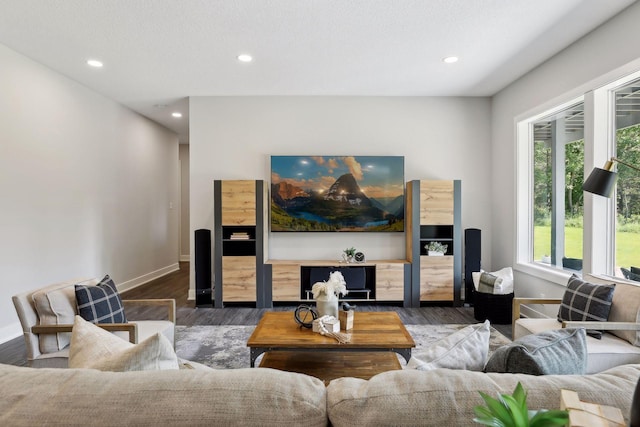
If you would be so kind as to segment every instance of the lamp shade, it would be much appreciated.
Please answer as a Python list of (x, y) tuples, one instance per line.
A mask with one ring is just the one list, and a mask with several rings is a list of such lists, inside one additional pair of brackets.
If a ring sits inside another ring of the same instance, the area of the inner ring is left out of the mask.
[(617, 176), (617, 173), (607, 170), (595, 167), (583, 185), (583, 190), (591, 193), (606, 197), (610, 197), (614, 188)]

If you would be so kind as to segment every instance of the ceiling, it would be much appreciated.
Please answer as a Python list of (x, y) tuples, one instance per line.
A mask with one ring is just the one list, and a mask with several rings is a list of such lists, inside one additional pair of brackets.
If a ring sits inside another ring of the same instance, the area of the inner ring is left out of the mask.
[[(140, 113), (178, 133), (181, 143), (188, 142), (188, 96), (299, 95), (420, 96), (490, 96), (635, 2), (630, 0), (226, 0), (3, 0), (0, 4), (0, 43)], [(85, 65), (88, 58), (100, 59), (105, 64), (99, 70)], [(248, 53), (255, 59), (249, 63), (238, 62), (237, 55)], [(453, 54), (461, 59), (455, 64), (445, 64), (442, 59)], [(183, 116), (180, 120), (170, 116), (173, 111), (181, 111)]]

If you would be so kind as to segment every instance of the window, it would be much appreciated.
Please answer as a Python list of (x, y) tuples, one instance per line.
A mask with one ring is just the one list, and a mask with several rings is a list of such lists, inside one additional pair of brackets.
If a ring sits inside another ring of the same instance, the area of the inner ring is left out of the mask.
[(531, 122), (533, 138), (533, 221), (532, 225), (533, 251), (529, 262), (537, 262), (561, 269), (578, 271), (582, 271), (583, 221), (583, 197), (582, 184), (584, 180), (584, 104), (581, 102)]
[[(640, 266), (640, 172), (619, 163), (617, 167), (618, 176), (615, 197), (616, 220), (615, 237), (615, 267), (614, 272), (616, 276), (634, 279), (640, 279), (640, 275), (634, 276), (640, 271), (634, 269)], [(615, 103), (615, 157), (627, 163), (640, 167), (640, 80), (637, 80), (613, 91)], [(634, 267), (633, 272), (630, 267)]]
[[(516, 166), (517, 217), (516, 267), (521, 270), (559, 284), (566, 283), (567, 274), (582, 270), (592, 273), (613, 275), (640, 280), (640, 171), (626, 165), (640, 166), (640, 70), (587, 91), (583, 96), (516, 122), (517, 147)], [(617, 158), (616, 169), (618, 173), (615, 197), (609, 198), (583, 193), (582, 188), (586, 173), (590, 173), (593, 167), (600, 167), (613, 156)]]

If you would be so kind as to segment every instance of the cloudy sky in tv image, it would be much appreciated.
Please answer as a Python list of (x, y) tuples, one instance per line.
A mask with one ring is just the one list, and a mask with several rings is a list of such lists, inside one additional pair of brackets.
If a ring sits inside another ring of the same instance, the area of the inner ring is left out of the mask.
[(275, 184), (284, 181), (303, 189), (321, 192), (328, 190), (340, 176), (349, 173), (353, 175), (360, 188), (368, 197), (381, 198), (387, 198), (396, 197), (404, 193), (404, 157), (400, 156), (271, 156), (271, 183)]

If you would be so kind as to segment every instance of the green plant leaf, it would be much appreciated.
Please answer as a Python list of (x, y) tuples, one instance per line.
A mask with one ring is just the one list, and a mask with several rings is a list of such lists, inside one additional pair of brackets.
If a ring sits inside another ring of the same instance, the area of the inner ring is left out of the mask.
[(548, 427), (565, 426), (569, 419), (568, 411), (564, 410), (540, 410), (531, 418), (530, 423), (530, 427)]
[(480, 424), (487, 426), (494, 427), (507, 427), (502, 421), (498, 419), (493, 417), (488, 417), (490, 418), (474, 418), (473, 421)]
[(500, 401), (489, 396), (483, 392), (479, 392), (481, 396), (487, 405), (493, 416), (503, 422), (506, 427), (512, 425), (512, 418), (506, 406)]
[(520, 382), (518, 382), (516, 387), (513, 393), (513, 396), (516, 400), (520, 406), (524, 407), (526, 412), (526, 402), (527, 394), (524, 389)]
[(508, 409), (511, 414), (514, 426), (523, 427), (527, 426), (529, 421), (528, 414), (526, 410), (526, 405), (523, 413), (522, 406), (513, 396), (507, 395), (501, 395), (501, 399), (503, 403)]

